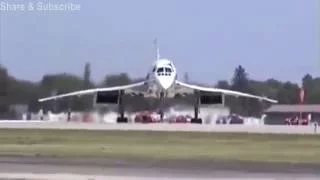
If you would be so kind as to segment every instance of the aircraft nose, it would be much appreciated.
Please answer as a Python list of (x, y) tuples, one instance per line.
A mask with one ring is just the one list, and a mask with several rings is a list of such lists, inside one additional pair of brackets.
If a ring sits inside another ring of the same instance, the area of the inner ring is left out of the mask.
[(170, 88), (172, 84), (172, 80), (168, 78), (160, 77), (159, 79), (158, 77), (159, 83), (160, 84), (162, 88), (166, 89)]

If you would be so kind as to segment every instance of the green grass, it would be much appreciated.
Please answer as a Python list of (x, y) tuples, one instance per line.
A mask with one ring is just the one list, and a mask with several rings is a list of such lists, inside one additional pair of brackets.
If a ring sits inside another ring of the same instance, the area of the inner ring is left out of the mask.
[(267, 162), (306, 163), (320, 163), (320, 136), (312, 135), (272, 135), (236, 133), (206, 133), (184, 132), (148, 132), (126, 131), (95, 131), (73, 130), (34, 130), (0, 129), (0, 155), (48, 156), (63, 157), (87, 157), (133, 159), (160, 160), (185, 160), (244, 161)]

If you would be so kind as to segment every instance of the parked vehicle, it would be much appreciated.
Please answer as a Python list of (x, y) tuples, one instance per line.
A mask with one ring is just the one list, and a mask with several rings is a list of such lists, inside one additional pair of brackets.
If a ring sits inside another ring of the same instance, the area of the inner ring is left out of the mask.
[(238, 116), (234, 115), (231, 115), (230, 118), (229, 124), (244, 124), (244, 120)]
[(135, 123), (152, 123), (157, 122), (157, 119), (153, 117), (153, 112), (145, 111), (141, 111), (143, 112), (138, 112), (135, 117), (134, 119)]
[(296, 116), (297, 117), (286, 118), (285, 120), (285, 124), (288, 125), (309, 125), (309, 123), (310, 123), (308, 119), (305, 118), (301, 119), (300, 118)]

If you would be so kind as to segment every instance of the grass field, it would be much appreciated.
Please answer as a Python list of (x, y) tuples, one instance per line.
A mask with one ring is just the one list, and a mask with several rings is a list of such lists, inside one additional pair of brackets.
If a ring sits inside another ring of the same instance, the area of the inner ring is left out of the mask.
[(223, 133), (168, 132), (148, 132), (126, 131), (96, 131), (74, 130), (32, 130), (0, 129), (0, 155), (50, 156), (61, 157), (92, 157), (129, 159), (174, 160), (195, 160), (236, 161), (276, 162), (299, 163), (313, 163), (320, 164), (320, 140), (319, 136), (307, 135), (272, 135), (236, 133), (235, 134)]

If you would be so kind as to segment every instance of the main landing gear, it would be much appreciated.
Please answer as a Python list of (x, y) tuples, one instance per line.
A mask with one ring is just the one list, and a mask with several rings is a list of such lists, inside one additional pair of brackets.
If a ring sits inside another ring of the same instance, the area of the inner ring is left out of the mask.
[[(125, 91), (121, 90), (119, 95), (118, 106), (119, 117), (117, 119), (117, 123), (128, 123), (128, 118), (124, 116), (124, 111), (123, 98), (124, 92)], [(195, 91), (195, 95), (194, 112), (194, 118), (191, 119), (191, 123), (198, 124), (202, 124), (202, 119), (198, 117), (199, 112), (200, 98), (200, 93), (199, 91)], [(166, 93), (162, 92), (160, 94), (160, 110), (159, 115), (160, 113), (160, 118), (161, 122), (163, 122), (164, 114), (163, 108), (164, 109), (165, 94)]]
[(123, 98), (124, 92), (122, 89), (119, 94), (118, 106), (118, 110), (119, 116), (117, 119), (117, 123), (128, 123), (128, 118), (124, 116), (124, 111)]
[[(195, 95), (194, 112), (194, 118), (191, 119), (191, 123), (200, 124), (202, 124), (202, 119), (198, 117), (199, 112), (200, 98), (200, 93), (199, 91), (195, 91)], [(160, 94), (160, 105), (159, 110), (160, 108), (159, 112), (160, 116), (160, 122), (163, 122), (164, 114), (164, 110), (163, 112), (165, 100), (165, 94), (166, 93), (162, 92)]]
[(198, 118), (199, 109), (200, 101), (200, 93), (199, 91), (195, 91), (195, 97), (194, 112), (194, 118), (191, 119), (191, 123), (202, 124), (202, 119), (200, 118)]

